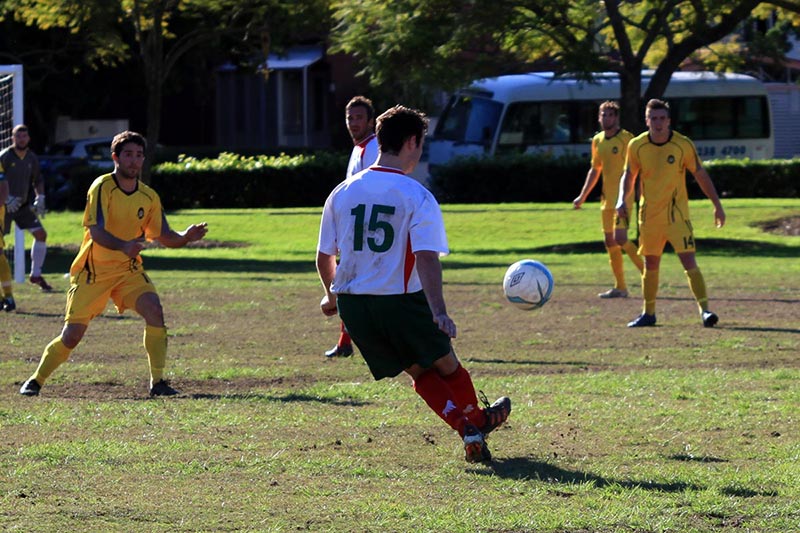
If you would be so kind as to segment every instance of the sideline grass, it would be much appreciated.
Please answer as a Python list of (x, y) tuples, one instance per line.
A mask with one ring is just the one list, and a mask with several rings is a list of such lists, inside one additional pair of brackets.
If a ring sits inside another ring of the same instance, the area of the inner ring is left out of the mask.
[[(403, 377), (374, 384), (361, 358), (326, 361), (320, 355), (336, 338), (337, 325), (318, 313), (319, 290), (312, 263), (320, 209), (179, 212), (169, 216), (173, 227), (208, 219), (212, 241), (248, 243), (248, 247), (146, 251), (145, 263), (160, 290), (171, 329), (168, 370), (183, 396), (165, 400), (146, 400), (146, 360), (141, 351), (141, 321), (129, 314), (119, 319), (111, 309), (95, 321), (69, 362), (57, 370), (38, 398), (23, 398), (15, 392), (37, 363), (42, 348), (60, 329), (64, 294), (44, 295), (26, 286), (16, 288), (21, 312), (3, 316), (5, 345), (0, 366), (0, 530), (131, 531), (531, 532), (798, 531), (800, 417), (800, 336), (800, 238), (764, 234), (753, 224), (800, 213), (800, 200), (741, 200), (724, 202), (730, 222), (721, 230), (712, 229), (709, 203), (691, 203), (703, 268), (721, 327), (706, 331), (700, 325), (677, 258), (664, 257), (659, 298), (659, 328), (632, 332), (623, 326), (641, 307), (635, 283), (628, 301), (602, 302), (595, 297), (611, 278), (599, 236), (596, 203), (576, 212), (563, 205), (443, 206), (453, 254), (444, 259), (446, 296), (460, 331), (454, 345), (476, 382), (491, 397), (506, 393), (515, 401), (511, 419), (489, 439), (496, 461), (490, 466), (465, 464), (457, 438), (420, 402)], [(500, 280), (507, 264), (527, 255), (541, 259), (553, 269), (557, 285), (553, 300), (538, 312), (522, 313), (501, 302)], [(45, 220), (52, 245), (74, 245), (80, 240), (79, 213), (58, 213)], [(47, 266), (49, 272), (65, 271), (73, 252), (54, 249)], [(66, 280), (51, 276), (58, 289), (66, 289)]]

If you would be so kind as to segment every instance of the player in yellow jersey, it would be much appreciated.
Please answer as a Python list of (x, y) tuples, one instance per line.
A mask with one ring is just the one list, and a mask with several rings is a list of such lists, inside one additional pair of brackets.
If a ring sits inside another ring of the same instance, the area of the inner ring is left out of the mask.
[(146, 147), (145, 139), (138, 133), (126, 131), (114, 137), (111, 146), (115, 172), (98, 177), (90, 187), (83, 219), (84, 235), (82, 245), (70, 269), (70, 284), (66, 305), (65, 325), (60, 335), (51, 341), (45, 349), (36, 372), (21, 386), (20, 393), (27, 396), (35, 396), (55, 369), (66, 360), (81, 340), (91, 320), (102, 313), (110, 297), (120, 313), (130, 307), (143, 317), (146, 323), (143, 343), (149, 359), (151, 396), (167, 396), (179, 393), (163, 379), (167, 347), (167, 336), (162, 307), (156, 290), (143, 268), (140, 252), (145, 247), (145, 240), (156, 241), (167, 247), (178, 248), (203, 238), (207, 231), (207, 223), (193, 224), (181, 233), (170, 229), (157, 192), (139, 180)]
[[(643, 270), (643, 260), (638, 256), (635, 244), (628, 240), (629, 217), (619, 217), (615, 207), (628, 144), (633, 137), (630, 132), (620, 127), (619, 120), (619, 105), (611, 100), (600, 104), (598, 121), (602, 130), (592, 138), (592, 148), (591, 166), (580, 194), (573, 202), (574, 209), (580, 209), (602, 175), (601, 212), (605, 246), (609, 256), (609, 261), (615, 280), (614, 287), (597, 295), (601, 298), (627, 298), (628, 292), (624, 274), (623, 251), (629, 256), (641, 274)], [(629, 211), (632, 204), (633, 190), (625, 199)]]
[(713, 327), (718, 321), (717, 315), (709, 310), (706, 285), (695, 259), (695, 242), (689, 214), (686, 184), (686, 169), (692, 173), (701, 189), (714, 205), (714, 215), (717, 228), (725, 224), (725, 214), (713, 182), (701, 163), (691, 140), (670, 128), (669, 104), (653, 98), (646, 105), (646, 122), (649, 130), (634, 138), (629, 144), (625, 170), (622, 176), (617, 206), (619, 217), (628, 216), (628, 209), (624, 200), (633, 189), (637, 176), (641, 181), (641, 206), (639, 214), (640, 246), (639, 253), (645, 257), (645, 268), (642, 280), (644, 307), (642, 314), (627, 325), (631, 327), (655, 326), (656, 322), (655, 306), (658, 286), (660, 260), (666, 242), (670, 242), (684, 267), (690, 288), (697, 302), (704, 327)]

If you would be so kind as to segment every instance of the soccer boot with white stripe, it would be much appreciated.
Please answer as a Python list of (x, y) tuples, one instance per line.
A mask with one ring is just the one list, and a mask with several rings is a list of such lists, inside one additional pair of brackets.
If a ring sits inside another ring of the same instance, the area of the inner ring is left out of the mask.
[(479, 399), (484, 406), (482, 410), (485, 416), (486, 420), (480, 430), (485, 435), (487, 435), (506, 421), (510, 415), (511, 409), (511, 402), (510, 398), (504, 396), (499, 398), (490, 405), (486, 396), (483, 391), (479, 391)]

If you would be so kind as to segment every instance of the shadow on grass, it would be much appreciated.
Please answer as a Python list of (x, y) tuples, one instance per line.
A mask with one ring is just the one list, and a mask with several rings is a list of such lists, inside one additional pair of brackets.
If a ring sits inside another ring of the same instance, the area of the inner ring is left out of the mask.
[[(800, 248), (774, 243), (752, 240), (702, 238), (698, 240), (698, 249), (701, 254), (732, 256), (750, 256), (788, 258), (800, 257)], [(493, 255), (501, 253), (522, 255), (540, 253), (555, 253), (586, 254), (605, 253), (605, 249), (601, 240), (586, 242), (568, 243), (526, 248), (512, 248), (500, 250), (494, 249), (480, 249), (463, 252), (473, 255)], [(664, 250), (664, 254), (673, 253), (672, 249), (668, 243)]]
[(274, 395), (258, 393), (196, 393), (187, 396), (192, 399), (229, 400), (241, 400), (245, 401), (258, 400), (287, 403), (317, 403), (340, 406), (355, 407), (368, 405), (371, 403), (352, 399), (344, 399), (330, 398), (301, 394)]
[[(216, 271), (240, 272), (315, 273), (314, 250), (309, 250), (308, 259), (292, 261), (288, 260), (273, 261), (245, 258), (237, 259), (145, 256), (145, 268), (155, 270)], [(780, 244), (755, 241), (724, 239), (701, 239), (700, 252), (712, 255), (790, 258), (800, 257), (800, 247), (792, 247)], [(567, 243), (536, 247), (497, 249), (481, 249), (466, 251), (453, 250), (457, 257), (464, 258), (505, 254), (512, 254), (523, 256), (541, 253), (593, 254), (606, 252), (602, 242), (598, 240), (589, 242)], [(75, 251), (53, 245), (48, 250), (48, 270), (52, 272), (67, 272), (75, 255)], [(447, 262), (447, 269), (500, 268), (507, 268), (506, 262), (453, 260)], [(668, 245), (664, 253), (670, 253)]]
[(662, 483), (645, 480), (640, 481), (608, 478), (585, 472), (567, 470), (548, 463), (532, 460), (528, 458), (511, 458), (506, 460), (501, 459), (493, 461), (487, 470), (476, 469), (475, 473), (487, 475), (495, 475), (508, 479), (527, 480), (536, 479), (553, 484), (575, 484), (592, 483), (596, 488), (617, 487), (628, 489), (639, 489), (669, 493), (677, 493), (689, 490), (703, 490), (703, 487), (693, 483), (680, 482)]
[(503, 359), (488, 359), (471, 357), (464, 359), (468, 362), (473, 363), (496, 364), (512, 364), (521, 365), (544, 366), (573, 366), (582, 369), (606, 367), (611, 367), (614, 365), (593, 362), (577, 361), (561, 361), (555, 360), (551, 361), (535, 360)]
[[(204, 272), (233, 272), (312, 273), (316, 272), (313, 251), (309, 251), (308, 260), (288, 261), (271, 261), (245, 258), (235, 259), (184, 257), (176, 257), (144, 256), (145, 269), (154, 271), (159, 270), (197, 271)], [(57, 247), (49, 247), (47, 258), (47, 269), (51, 272), (68, 272), (76, 252)]]

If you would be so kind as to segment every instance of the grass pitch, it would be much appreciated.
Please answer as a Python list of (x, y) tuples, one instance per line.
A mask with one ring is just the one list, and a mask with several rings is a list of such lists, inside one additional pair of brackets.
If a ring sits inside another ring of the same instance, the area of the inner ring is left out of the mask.
[[(491, 398), (508, 394), (514, 403), (511, 419), (488, 440), (496, 460), (490, 465), (466, 465), (458, 438), (421, 402), (404, 377), (374, 383), (360, 357), (327, 361), (321, 355), (338, 337), (338, 321), (324, 318), (316, 306), (321, 295), (313, 264), (319, 209), (181, 212), (169, 216), (174, 228), (207, 219), (210, 227), (208, 244), (185, 250), (149, 249), (144, 262), (160, 291), (170, 329), (168, 372), (181, 397), (147, 399), (147, 363), (141, 344), (143, 322), (132, 313), (118, 317), (111, 307), (92, 323), (83, 342), (34, 399), (22, 397), (16, 391), (35, 368), (43, 348), (61, 329), (66, 281), (63, 277), (81, 236), (79, 213), (56, 213), (45, 219), (51, 246), (45, 273), (60, 292), (45, 295), (28, 286), (15, 287), (19, 312), (2, 315), (5, 347), (0, 358), (0, 530), (89, 531), (571, 532), (797, 531), (799, 487), (800, 349), (800, 237), (763, 231), (764, 223), (800, 216), (798, 200), (727, 200), (728, 226), (714, 230), (709, 202), (692, 203), (700, 263), (720, 325), (704, 330), (676, 256), (669, 254), (662, 261), (657, 327), (630, 331), (624, 324), (641, 311), (640, 291), (632, 265), (626, 263), (632, 298), (605, 302), (595, 297), (612, 282), (594, 203), (577, 212), (560, 204), (444, 205), (452, 254), (443, 260), (446, 299), (460, 332), (453, 344), (477, 386)], [(556, 278), (553, 298), (543, 309), (522, 312), (503, 302), (500, 285), (507, 264), (529, 256), (547, 263)]]

